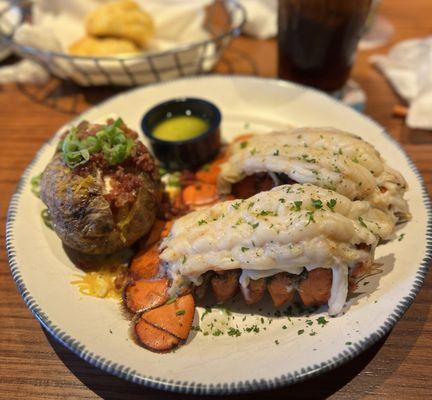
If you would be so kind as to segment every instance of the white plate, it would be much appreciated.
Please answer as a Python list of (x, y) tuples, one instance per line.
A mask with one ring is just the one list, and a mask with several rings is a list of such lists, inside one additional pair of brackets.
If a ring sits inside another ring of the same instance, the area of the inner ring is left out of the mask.
[[(397, 143), (375, 122), (321, 93), (285, 82), (258, 78), (212, 76), (180, 80), (133, 90), (114, 97), (77, 118), (95, 120), (113, 113), (121, 116), (129, 126), (139, 131), (142, 114), (154, 104), (174, 97), (187, 96), (204, 97), (219, 106), (223, 116), (222, 131), (227, 141), (241, 133), (252, 130), (262, 132), (287, 125), (332, 126), (356, 133), (376, 146), (390, 165), (402, 172), (410, 185), (406, 196), (413, 216), (412, 221), (399, 229), (406, 237), (378, 247), (376, 255), (377, 261), (383, 263), (382, 273), (369, 279), (369, 285), (360, 287), (360, 294), (347, 306), (345, 315), (332, 319), (323, 327), (317, 325), (316, 318), (326, 314), (324, 309), (311, 317), (314, 325), (308, 326), (305, 317), (289, 320), (285, 317), (275, 318), (270, 325), (265, 318), (265, 332), (262, 325), (259, 333), (244, 333), (239, 337), (193, 335), (187, 344), (169, 354), (156, 354), (138, 347), (129, 337), (130, 322), (122, 317), (118, 304), (112, 301), (83, 296), (69, 283), (78, 271), (66, 256), (56, 235), (42, 224), (40, 215), (43, 205), (30, 191), (29, 179), (42, 171), (54, 152), (56, 139), (44, 145), (24, 174), (10, 205), (7, 227), (7, 246), (12, 273), (27, 305), (47, 330), (63, 344), (85, 360), (105, 371), (137, 383), (168, 390), (192, 393), (230, 393), (269, 388), (292, 383), (331, 369), (354, 357), (385, 334), (409, 306), (422, 283), (428, 267), (431, 244), (429, 199), (418, 171)], [(234, 316), (243, 327), (256, 323), (260, 316), (240, 313)], [(242, 322), (243, 315), (247, 315), (246, 321)], [(312, 330), (318, 333), (311, 337)]]

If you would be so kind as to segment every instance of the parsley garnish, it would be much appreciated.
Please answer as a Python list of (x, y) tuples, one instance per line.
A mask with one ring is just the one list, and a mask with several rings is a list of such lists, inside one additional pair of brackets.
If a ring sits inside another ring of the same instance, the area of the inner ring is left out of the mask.
[(240, 147), (243, 149), (247, 147), (248, 143), (248, 141), (243, 141), (240, 143)]
[(227, 333), (229, 336), (233, 336), (237, 337), (241, 335), (241, 334), (240, 330), (232, 327), (231, 326), (227, 332)]
[(300, 335), (304, 333), (304, 329), (299, 329), (301, 330), (298, 330), (297, 334)]
[(322, 207), (322, 201), (318, 199), (311, 199), (311, 202), (313, 206), (317, 209), (321, 209)]
[(324, 326), (329, 322), (324, 318), (326, 317), (320, 316), (322, 317), (317, 318), (317, 323), (323, 327)]
[(398, 238), (398, 239), (396, 240), (401, 241), (404, 239), (405, 233), (401, 233)]
[(198, 221), (198, 225), (200, 226), (204, 224), (207, 224), (207, 221), (203, 220), (199, 220), (201, 221)]
[(184, 255), (182, 260), (182, 264), (186, 264), (185, 263), (187, 259), (186, 255)]
[(292, 204), (294, 204), (291, 208), (291, 210), (295, 211), (299, 211), (301, 210), (302, 202), (303, 201), (294, 201), (294, 203)]
[(334, 208), (336, 204), (336, 199), (330, 199), (326, 204), (329, 209), (333, 212), (334, 212)]
[(183, 315), (187, 312), (184, 310), (178, 310), (177, 312), (176, 310), (176, 315), (179, 316)]
[(279, 198), (279, 202), (283, 204), (283, 202), (284, 204), (286, 200), (283, 198)]
[(310, 224), (312, 222), (316, 223), (315, 222), (314, 217), (314, 212), (312, 211), (308, 211), (306, 214), (308, 218), (308, 222), (307, 222), (306, 226)]
[(241, 251), (244, 252), (248, 251), (250, 249), (247, 247), (241, 247)]
[(277, 150), (272, 154), (275, 156), (279, 156), (279, 150)]
[(360, 217), (362, 216), (358, 217), (358, 219), (360, 223), (363, 227), (367, 228), (367, 226), (364, 221), (362, 217)]
[(255, 155), (256, 153), (256, 148), (253, 148), (250, 152), (251, 155)]
[(233, 208), (237, 210), (240, 206), (241, 203), (239, 201), (238, 203), (234, 203), (231, 205)]

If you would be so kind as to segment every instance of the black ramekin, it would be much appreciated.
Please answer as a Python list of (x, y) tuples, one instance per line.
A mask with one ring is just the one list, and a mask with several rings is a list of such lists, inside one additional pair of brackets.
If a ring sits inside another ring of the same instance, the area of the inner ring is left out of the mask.
[[(161, 103), (155, 106), (146, 112), (141, 122), (142, 131), (149, 140), (154, 154), (164, 167), (170, 170), (190, 169), (194, 169), (208, 162), (218, 154), (221, 142), (220, 133), (221, 114), (218, 108), (213, 104), (205, 100), (198, 98), (178, 98)], [(153, 136), (153, 130), (157, 124), (171, 116), (184, 115), (188, 115), (189, 111), (193, 115), (205, 119), (209, 124), (209, 128), (199, 136), (187, 140), (175, 141), (169, 141), (158, 139)]]

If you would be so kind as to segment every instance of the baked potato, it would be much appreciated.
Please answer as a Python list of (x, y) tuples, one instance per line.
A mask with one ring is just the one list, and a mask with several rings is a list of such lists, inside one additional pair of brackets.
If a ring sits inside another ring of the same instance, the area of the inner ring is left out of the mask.
[(137, 134), (126, 127), (121, 119), (107, 121), (105, 125), (94, 124), (84, 121), (64, 134), (55, 155), (43, 173), (41, 181), (41, 198), (46, 205), (55, 231), (66, 246), (85, 254), (110, 254), (130, 246), (149, 231), (155, 219), (162, 191), (158, 168), (147, 148), (137, 138)]

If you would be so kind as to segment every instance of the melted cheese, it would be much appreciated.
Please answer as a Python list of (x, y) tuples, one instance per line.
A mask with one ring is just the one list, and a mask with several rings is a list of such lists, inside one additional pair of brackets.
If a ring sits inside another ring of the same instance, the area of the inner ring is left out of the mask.
[[(368, 201), (352, 201), (346, 197), (333, 191), (311, 185), (296, 185), (279, 186), (268, 192), (262, 192), (246, 200), (238, 200), (222, 202), (210, 208), (193, 212), (177, 220), (174, 224), (168, 237), (162, 242), (160, 258), (172, 280), (171, 294), (174, 294), (191, 283), (200, 284), (202, 274), (210, 270), (219, 271), (242, 269), (244, 275), (241, 279), (246, 284), (247, 280), (273, 275), (282, 271), (294, 274), (300, 274), (304, 268), (311, 270), (317, 268), (334, 268), (334, 277), (339, 277), (340, 268), (354, 267), (358, 262), (372, 262), (373, 252), (379, 237), (390, 237), (394, 230), (394, 220), (387, 214), (372, 207)], [(333, 279), (335, 287), (331, 296), (332, 311), (341, 309), (341, 297), (346, 298), (347, 274), (342, 274), (342, 278)], [(356, 244), (368, 244), (371, 250), (357, 248)]]
[(387, 166), (373, 146), (352, 134), (332, 128), (300, 128), (281, 132), (274, 132), (264, 135), (256, 135), (246, 141), (233, 143), (230, 147), (230, 158), (221, 165), (221, 172), (218, 183), (219, 189), (222, 193), (230, 193), (231, 185), (242, 180), (246, 176), (261, 172), (274, 173), (283, 173), (293, 180), (300, 183), (311, 183), (318, 186), (334, 190), (352, 200), (356, 199), (369, 201), (373, 206), (387, 212), (396, 219), (409, 219), (408, 207), (403, 195), (407, 186), (403, 177), (396, 171)]

